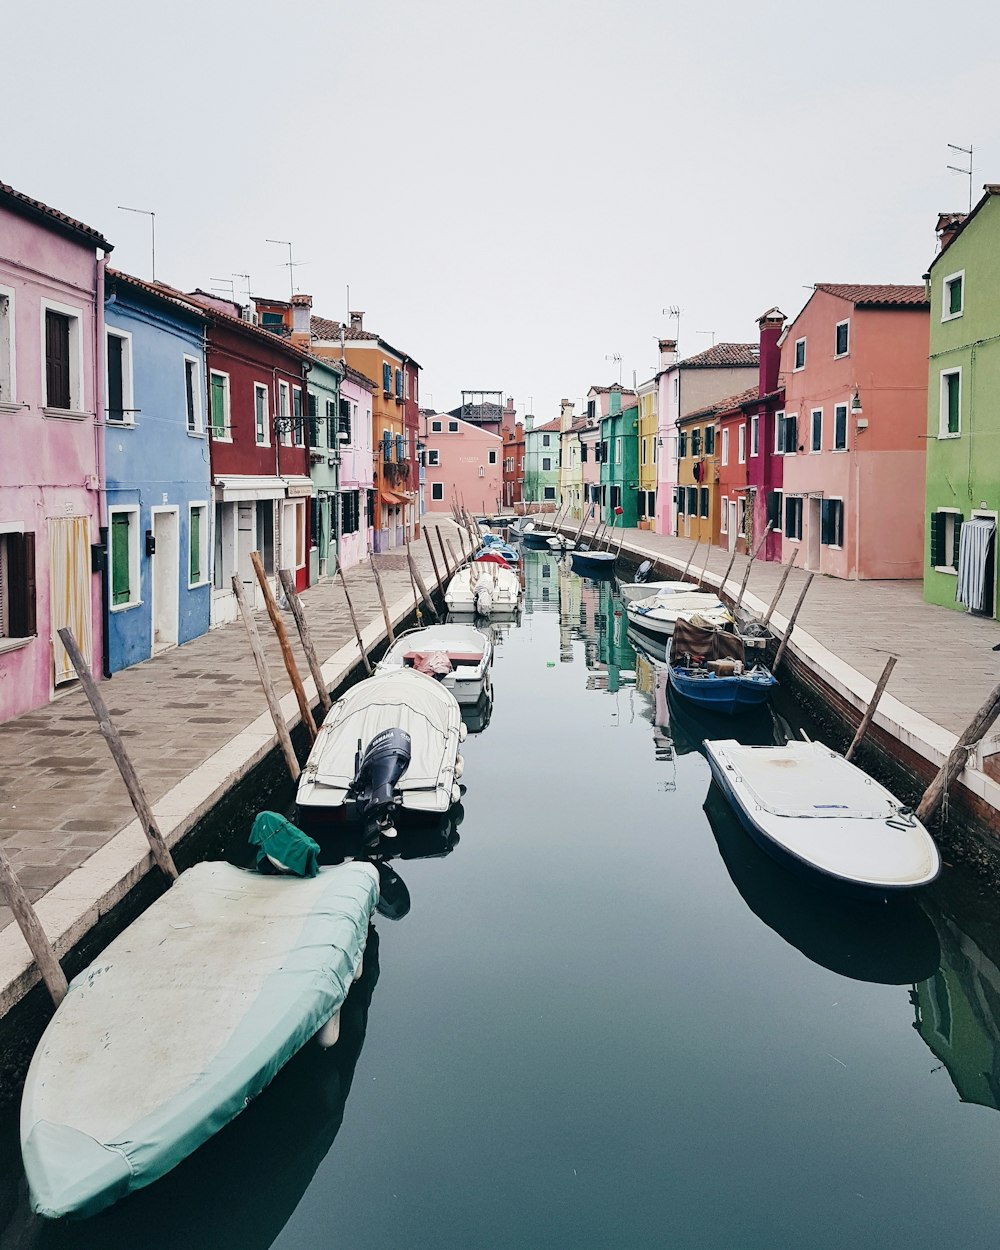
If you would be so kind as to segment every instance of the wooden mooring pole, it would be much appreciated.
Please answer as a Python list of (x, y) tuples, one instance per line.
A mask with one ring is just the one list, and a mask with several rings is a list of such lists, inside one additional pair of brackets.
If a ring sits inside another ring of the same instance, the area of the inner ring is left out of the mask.
[(282, 712), (253, 614), (247, 602), (241, 578), (235, 573), (232, 577), (233, 590), (250, 643), (251, 649), (271, 716), (281, 745), (291, 779), (297, 781), (300, 774), (300, 768), (293, 748), (289, 731)]
[(681, 576), (681, 580), (686, 580), (689, 569), (695, 554), (700, 544), (700, 538), (695, 540), (696, 541)]
[(793, 630), (796, 620), (814, 576), (811, 572), (807, 577), (791, 615), (785, 630), (773, 665), (772, 672), (776, 672), (783, 656)]
[(373, 669), (363, 642), (361, 631), (353, 606), (342, 567), (338, 559), (337, 564), (337, 570), (345, 596), (348, 608), (361, 654), (367, 672), (370, 676)]
[(28, 898), (4, 849), (0, 845), (0, 896), (5, 898), (25, 939), (55, 1006), (59, 1005), (68, 990), (68, 982), (34, 908)]
[(443, 589), (441, 577), (435, 555), (429, 531), (425, 523), (423, 533), (428, 550), (438, 592), (443, 594)]
[(259, 553), (254, 551), (249, 556), (264, 597), (266, 610), (278, 640), (284, 665), (295, 694), (301, 718), (310, 736), (310, 742), (316, 741), (317, 729), (285, 628), (266, 572)]
[(429, 613), (432, 620), (437, 621), (438, 617), (434, 604), (427, 590), (425, 583), (413, 557), (409, 540), (406, 545), (407, 558), (412, 578)]
[(738, 595), (734, 605), (734, 612), (739, 610), (747, 586), (752, 565), (763, 547), (770, 532), (773, 527), (771, 522), (769, 522), (761, 539), (751, 554), (745, 570)]
[(736, 539), (734, 539), (734, 544), (726, 570), (719, 587), (719, 595), (721, 599), (723, 593), (734, 564), (737, 555), (736, 546)]
[(707, 546), (706, 556), (698, 580), (698, 585), (704, 587), (706, 574), (712, 551), (712, 546), (710, 542)]
[(864, 714), (857, 731), (845, 755), (846, 760), (850, 761), (865, 735), (870, 725), (882, 695), (896, 662), (896, 656), (890, 656), (877, 683), (871, 700)]
[(385, 596), (381, 578), (374, 559), (373, 553), (369, 551), (369, 559), (376, 586), (387, 634), (388, 644), (392, 645), (395, 640), (395, 636)]
[(1000, 685), (997, 685), (958, 740), (925, 792), (916, 810), (917, 819), (925, 824), (944, 801), (952, 785), (965, 769), (971, 750), (977, 745), (1000, 714)]
[(295, 620), (300, 639), (324, 712), (329, 712), (332, 706), (332, 701), (324, 679), (302, 603), (296, 590), (292, 573), (286, 569), (280, 569), (278, 575)]
[(454, 570), (449, 564), (449, 558), (445, 548), (444, 538), (439, 527), (437, 528), (436, 533), (440, 549), (446, 577), (450, 578), (451, 574)]
[(796, 547), (793, 551), (791, 556), (785, 565), (780, 580), (763, 621), (764, 626), (769, 625), (774, 610), (781, 596), (793, 566), (795, 565), (800, 549)]
[(137, 773), (71, 630), (65, 627), (58, 630), (58, 635), (70, 658), (103, 735), (128, 791), (130, 799), (149, 843), (155, 861), (167, 877), (172, 880), (177, 878), (178, 872), (152, 811)]

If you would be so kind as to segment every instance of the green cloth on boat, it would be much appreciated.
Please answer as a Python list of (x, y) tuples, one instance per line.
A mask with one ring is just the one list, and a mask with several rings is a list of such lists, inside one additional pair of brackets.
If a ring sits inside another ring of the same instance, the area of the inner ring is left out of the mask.
[(260, 869), (276, 868), (300, 877), (315, 877), (318, 871), (320, 847), (315, 841), (280, 814), (267, 811), (258, 814), (253, 824), (249, 840), (252, 845), (258, 847), (256, 867)]

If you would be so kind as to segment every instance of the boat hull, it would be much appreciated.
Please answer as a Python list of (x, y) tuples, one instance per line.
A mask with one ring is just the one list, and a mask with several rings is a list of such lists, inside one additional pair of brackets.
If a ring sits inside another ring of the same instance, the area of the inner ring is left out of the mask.
[(614, 553), (606, 552), (585, 552), (575, 551), (570, 554), (573, 570), (588, 577), (609, 577), (613, 575), (617, 558)]
[(733, 715), (750, 711), (766, 703), (771, 691), (778, 683), (770, 673), (766, 673), (766, 678), (748, 675), (691, 677), (676, 665), (669, 667), (669, 681), (678, 695), (699, 706), (709, 710)]

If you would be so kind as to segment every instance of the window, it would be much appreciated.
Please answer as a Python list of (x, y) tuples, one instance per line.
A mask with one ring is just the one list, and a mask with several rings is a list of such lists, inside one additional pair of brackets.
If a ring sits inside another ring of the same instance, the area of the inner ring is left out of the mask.
[(728, 498), (724, 496), (721, 498), (720, 517), (720, 532), (724, 534), (728, 533)]
[(794, 348), (794, 371), (799, 371), (804, 369), (806, 361), (806, 339), (802, 338), (795, 341)]
[(231, 400), (229, 374), (213, 371), (210, 374), (210, 410), (211, 432), (214, 439), (231, 440)]
[(686, 430), (679, 433), (678, 450), (678, 458), (682, 459), (687, 457), (688, 434)]
[(360, 528), (360, 491), (345, 491), (340, 497), (341, 507), (341, 533), (346, 535), (358, 532)]
[(550, 471), (552, 466), (552, 462), (550, 457), (542, 457), (542, 471)]
[(702, 445), (702, 432), (700, 427), (695, 427), (690, 432), (690, 445), (692, 457), (697, 457), (701, 455)]
[(686, 511), (689, 516), (698, 516), (698, 487), (690, 486), (686, 488)]
[(802, 534), (802, 525), (803, 503), (801, 496), (790, 496), (785, 500), (784, 515), (784, 532), (786, 537), (795, 540), (801, 540)]
[(444, 497), (444, 487), (443, 483), (437, 482), (431, 483), (431, 495), (432, 501), (443, 501)]
[(390, 395), (392, 388), (392, 369), (389, 362), (383, 361), (382, 371), (383, 373), (383, 390), (385, 395)]
[(594, 420), (596, 413), (596, 400), (588, 400), (586, 408), (586, 413), (588, 420)]
[(132, 361), (132, 342), (130, 333), (108, 329), (106, 337), (106, 421), (124, 424), (133, 422)]
[(408, 371), (404, 373), (404, 395), (407, 400), (410, 398), (410, 375)]
[(950, 509), (941, 509), (930, 513), (929, 535), (930, 539), (930, 564), (940, 572), (957, 573), (960, 538), (960, 530), (963, 523), (963, 514)]
[(741, 422), (738, 427), (738, 463), (741, 464), (745, 463), (746, 457), (746, 427), (745, 423)]
[(821, 544), (838, 548), (843, 547), (843, 501), (839, 499), (822, 499), (821, 504)]
[(547, 501), (555, 499), (556, 493), (555, 487), (551, 486), (545, 486), (543, 490), (543, 498)]
[(647, 463), (648, 444), (649, 440), (646, 438), (641, 439), (641, 463), (644, 467)]
[(497, 458), (498, 454), (496, 450), (490, 450), (488, 454), (488, 463), (492, 465), (497, 464)]
[(12, 289), (0, 287), (0, 404), (9, 404), (15, 402), (14, 305), (14, 293)]
[(849, 350), (849, 321), (845, 320), (836, 324), (835, 331), (835, 357), (841, 357), (847, 355)]
[(622, 441), (620, 437), (615, 439), (615, 464), (621, 464), (622, 460)]
[(822, 452), (822, 433), (823, 413), (822, 409), (816, 409), (811, 411), (811, 443), (810, 447), (812, 453)]
[(396, 398), (401, 399), (403, 398), (403, 379), (402, 370), (396, 367), (394, 376), (395, 384), (395, 392)]
[(35, 534), (7, 528), (0, 533), (0, 648), (15, 639), (27, 638), (36, 635)]
[(940, 409), (939, 438), (957, 437), (960, 433), (961, 397), (961, 368), (940, 372)]
[(776, 418), (776, 449), (779, 454), (796, 454), (798, 447), (797, 424), (797, 414), (779, 414)]
[(709, 426), (705, 428), (704, 439), (704, 451), (706, 456), (712, 456), (715, 452), (716, 430), (715, 426)]
[(203, 434), (204, 430), (202, 411), (199, 364), (196, 358), (184, 356), (185, 384), (185, 396), (187, 432), (191, 434)]
[(580, 442), (580, 459), (581, 463), (587, 463), (588, 459), (588, 444)]
[(289, 387), (287, 382), (279, 381), (278, 386), (278, 402), (277, 421), (286, 423), (279, 433), (280, 441), (287, 446), (291, 443), (291, 431), (286, 422), (290, 416), (289, 407)]
[(942, 322), (962, 316), (964, 309), (964, 271), (947, 276), (943, 281)]
[(439, 420), (432, 420), (430, 426), (432, 432), (442, 432), (442, 422)]
[(459, 424), (457, 420), (450, 420), (448, 423), (448, 433), (458, 433), (459, 429)]
[(783, 491), (769, 491), (766, 497), (766, 511), (767, 521), (775, 532), (781, 533), (783, 524)]
[(78, 310), (42, 301), (44, 338), (45, 384), (44, 407), (68, 411), (81, 411), (83, 402), (82, 391), (81, 321)]
[(729, 461), (729, 454), (730, 432), (729, 427), (723, 427), (721, 435), (721, 461), (722, 465), (728, 465)]
[(699, 501), (700, 507), (700, 518), (708, 518), (709, 514), (709, 489), (706, 487), (700, 487), (700, 497)]
[(550, 446), (550, 435), (546, 433), (547, 434), (543, 434), (542, 440), (542, 444), (545, 448)]
[(759, 454), (759, 415), (752, 415), (750, 418), (750, 453), (751, 457), (757, 457)]
[(783, 430), (785, 414), (779, 411), (775, 413), (774, 429), (775, 433), (774, 446), (774, 454), (782, 454), (783, 450)]
[[(356, 414), (356, 404), (352, 406), (351, 401), (342, 397), (339, 401), (339, 418), (338, 427), (339, 441), (350, 444), (352, 440), (353, 429), (352, 424), (352, 419)], [(332, 438), (330, 444), (334, 446)]]
[(400, 464), (404, 463), (406, 458), (405, 451), (405, 442), (403, 434), (397, 434), (395, 438), (396, 450), (396, 462)]
[(110, 552), (111, 576), (111, 611), (137, 606), (140, 601), (139, 552), (138, 545), (139, 515), (138, 508), (111, 508), (109, 512), (111, 521)]
[(268, 393), (266, 385), (255, 384), (254, 389), (255, 415), (256, 444), (265, 446), (268, 442)]
[(208, 536), (207, 503), (196, 503), (189, 507), (189, 588), (208, 583)]
[(304, 446), (304, 441), (302, 401), (302, 392), (300, 387), (292, 387), (292, 409), (294, 444), (298, 446)]
[(842, 451), (847, 449), (847, 427), (848, 405), (840, 404), (834, 407), (834, 431), (833, 450)]
[(685, 515), (685, 506), (686, 492), (684, 487), (675, 488), (675, 502), (677, 509), (679, 515)]

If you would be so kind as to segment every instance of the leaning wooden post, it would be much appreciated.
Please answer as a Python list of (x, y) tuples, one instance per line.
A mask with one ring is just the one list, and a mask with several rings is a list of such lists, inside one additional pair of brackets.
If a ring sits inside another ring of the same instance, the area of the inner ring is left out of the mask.
[(374, 560), (373, 554), (369, 551), (369, 558), (376, 585), (387, 634), (388, 642), (391, 646), (395, 640), (395, 636), (385, 596), (381, 578)]
[(764, 626), (769, 625), (775, 607), (780, 598), (792, 568), (795, 564), (800, 550), (797, 546), (793, 551), (791, 557), (786, 563), (777, 588), (763, 620)]
[(288, 569), (280, 569), (278, 575), (295, 620), (301, 642), (324, 712), (329, 712), (333, 705), (324, 679), (303, 607), (294, 584), (294, 578)]
[(806, 579), (785, 630), (773, 665), (772, 672), (776, 671), (782, 659), (804, 599), (813, 579), (814, 574), (810, 573)]
[(865, 735), (869, 727), (889, 678), (896, 662), (896, 656), (890, 656), (876, 686), (871, 700), (860, 723), (854, 738), (845, 755), (846, 760), (850, 761)]
[(681, 580), (686, 580), (688, 571), (695, 554), (700, 544), (700, 538), (695, 540), (696, 541), (682, 574)]
[(423, 531), (431, 562), (437, 588), (439, 593), (443, 593), (442, 582), (432, 543), (428, 529), (425, 523)]
[(961, 736), (925, 792), (916, 810), (917, 819), (925, 824), (944, 800), (951, 786), (964, 770), (967, 764), (970, 750), (977, 745), (1000, 713), (1000, 684), (993, 689), (988, 698)]
[(459, 561), (450, 540), (446, 540), (448, 549), (453, 561), (453, 569), (456, 570), (464, 563), (464, 559)]
[(250, 559), (263, 594), (267, 611), (279, 643), (283, 661), (297, 701), (301, 718), (307, 729), (311, 742), (315, 741), (317, 729), (298, 669), (279, 610), (275, 601), (272, 589), (258, 552), (251, 552)]
[(72, 662), (97, 720), (99, 729), (106, 741), (128, 791), (130, 799), (142, 826), (155, 860), (166, 876), (172, 880), (177, 878), (178, 872), (171, 855), (153, 814), (141, 782), (84, 658), (70, 629), (63, 627), (58, 630), (58, 635)]
[(68, 982), (54, 951), (33, 907), (18, 879), (5, 850), (0, 845), (0, 897), (5, 897), (29, 948), (55, 1006), (59, 1005), (68, 990)]
[(745, 590), (747, 585), (752, 565), (767, 539), (767, 538), (773, 527), (773, 523), (769, 522), (761, 539), (750, 556), (742, 581), (739, 593), (734, 608), (734, 612), (740, 608)]
[(436, 533), (440, 549), (445, 571), (445, 576), (449, 578), (454, 568), (449, 565), (449, 559), (445, 549), (444, 539), (441, 532), (440, 528), (437, 528)]
[(337, 560), (337, 569), (343, 590), (363, 661), (370, 676), (373, 669), (362, 639), (362, 635), (349, 593), (342, 566)]
[(252, 611), (248, 605), (240, 577), (235, 573), (232, 577), (232, 585), (242, 619), (248, 635), (252, 652), (271, 715), (292, 781), (297, 781), (301, 773), (287, 725), (283, 716)]
[(719, 588), (719, 595), (721, 596), (725, 588), (737, 554), (734, 539), (734, 544), (729, 563), (727, 567)]
[(406, 546), (408, 562), (412, 578), (431, 617), (435, 622), (438, 618), (436, 610), (412, 554), (409, 541), (407, 541)]
[(705, 581), (705, 577), (712, 551), (712, 546), (710, 542), (707, 546), (707, 550), (705, 559), (698, 581), (698, 585), (704, 587)]

